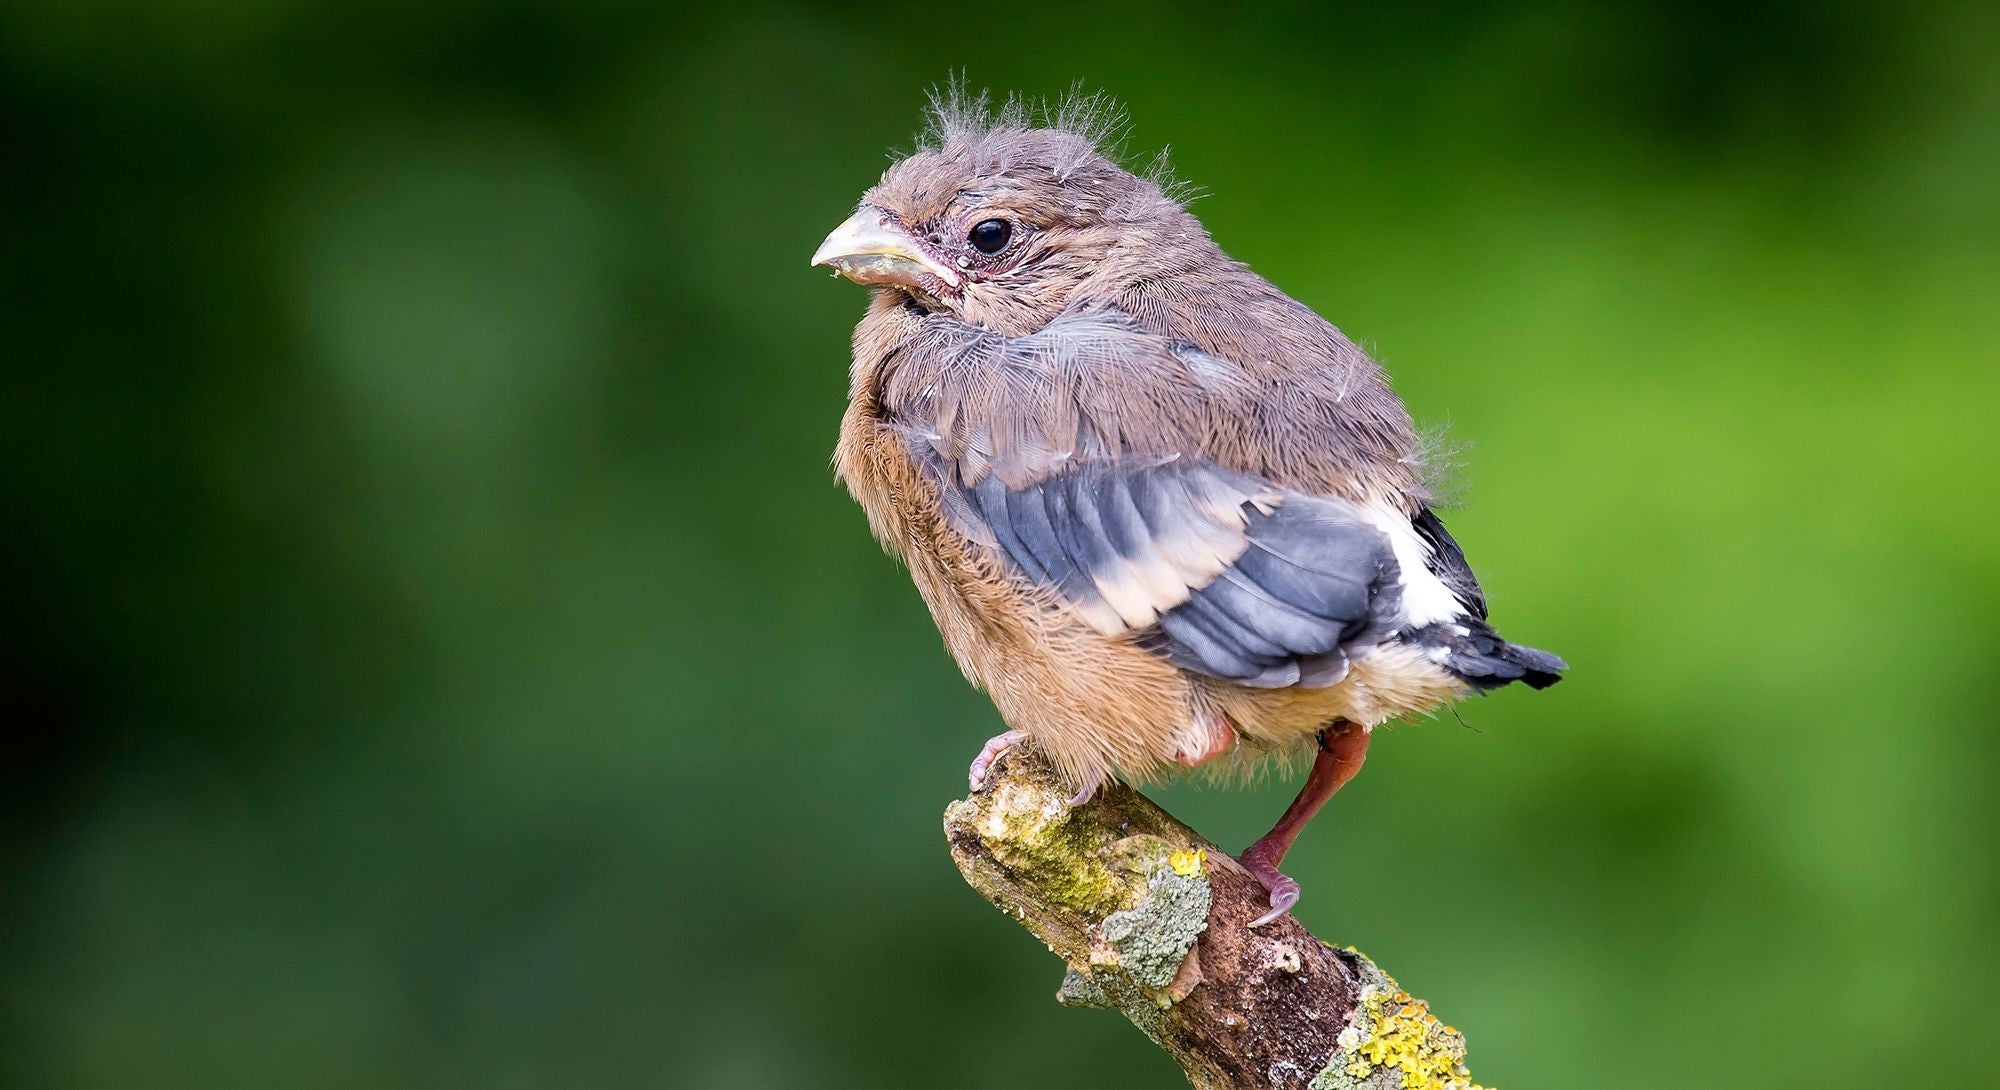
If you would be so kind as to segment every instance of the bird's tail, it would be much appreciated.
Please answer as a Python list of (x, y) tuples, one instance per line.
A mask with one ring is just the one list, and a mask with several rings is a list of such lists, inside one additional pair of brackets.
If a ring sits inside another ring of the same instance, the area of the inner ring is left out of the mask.
[(1507, 641), (1483, 621), (1470, 617), (1460, 617), (1457, 622), (1430, 626), (1409, 634), (1405, 639), (1426, 646), (1444, 648), (1443, 665), (1476, 689), (1486, 691), (1517, 681), (1539, 690), (1559, 682), (1567, 665), (1561, 658), (1549, 652)]

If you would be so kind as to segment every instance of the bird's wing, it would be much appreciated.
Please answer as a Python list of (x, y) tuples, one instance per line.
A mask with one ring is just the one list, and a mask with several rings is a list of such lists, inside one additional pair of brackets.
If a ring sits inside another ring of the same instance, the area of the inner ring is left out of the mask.
[[(1396, 553), (1376, 514), (1344, 499), (1308, 494), (1221, 464), (1202, 447), (1208, 415), (1228, 411), (1229, 365), (1141, 332), (1097, 321), (1013, 339), (975, 332), (907, 358), (886, 391), (887, 420), (938, 487), (950, 522), (970, 539), (994, 551), (1012, 577), (1068, 606), (1101, 632), (1138, 634), (1155, 651), (1191, 671), (1253, 686), (1331, 685), (1346, 675), (1348, 646), (1385, 635), (1398, 619), (1402, 586)], [(1154, 385), (1146, 403), (1107, 402), (1092, 374), (1144, 367), (1177, 379)]]
[(1252, 686), (1331, 685), (1346, 674), (1345, 646), (1393, 628), (1399, 589), (1397, 565), (1386, 536), (1348, 503), (1276, 489), (1263, 480), (1210, 465), (1126, 461), (1086, 462), (1017, 489), (990, 475), (971, 488), (946, 484), (957, 496), (949, 517), (969, 536), (995, 550), (1015, 577), (1048, 590), (1100, 631), (1143, 633), (1149, 646), (1186, 669)]

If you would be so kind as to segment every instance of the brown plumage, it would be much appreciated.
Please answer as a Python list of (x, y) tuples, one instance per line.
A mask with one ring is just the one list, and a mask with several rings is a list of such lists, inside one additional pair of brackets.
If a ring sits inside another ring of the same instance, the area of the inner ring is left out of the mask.
[(853, 385), (834, 461), (878, 537), (905, 564), (966, 677), (991, 694), (1012, 732), (993, 741), (973, 767), (974, 786), (999, 748), (1032, 737), (1086, 796), (1107, 774), (1146, 780), (1227, 755), (1235, 763), (1310, 750), (1317, 760), (1304, 795), (1244, 858), (1272, 889), (1273, 917), (1298, 897), (1275, 865), (1312, 812), (1359, 766), (1372, 727), (1511, 680), (1552, 684), (1563, 664), (1552, 656), (1505, 642), (1485, 623), (1485, 603), (1457, 545), (1430, 511), (1417, 432), (1377, 365), (1332, 325), (1223, 253), (1159, 180), (1125, 171), (1101, 152), (1103, 113), (1072, 106), (1038, 129), (1014, 105), (992, 118), (980, 102), (941, 101), (927, 143), (891, 167), (813, 259), (876, 289), (854, 337)]

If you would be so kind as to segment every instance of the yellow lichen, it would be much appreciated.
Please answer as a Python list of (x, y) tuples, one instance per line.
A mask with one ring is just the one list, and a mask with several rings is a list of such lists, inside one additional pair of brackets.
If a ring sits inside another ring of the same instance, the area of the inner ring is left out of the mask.
[(1430, 1012), (1426, 1003), (1399, 990), (1392, 993), (1371, 984), (1361, 994), (1363, 1025), (1342, 1032), (1338, 1046), (1350, 1056), (1344, 1072), (1358, 1081), (1369, 1077), (1384, 1067), (1399, 1071), (1402, 1090), (1485, 1090), (1472, 1082), (1464, 1065), (1465, 1041), (1454, 1029), (1439, 1022)]
[(1170, 867), (1174, 873), (1183, 877), (1193, 877), (1201, 874), (1205, 860), (1205, 847), (1192, 850), (1178, 850), (1171, 853), (1168, 860)]

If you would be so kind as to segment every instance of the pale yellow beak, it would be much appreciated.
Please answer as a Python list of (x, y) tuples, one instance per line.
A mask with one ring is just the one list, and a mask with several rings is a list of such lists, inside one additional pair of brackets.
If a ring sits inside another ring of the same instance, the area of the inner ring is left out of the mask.
[(868, 285), (888, 284), (930, 291), (941, 283), (945, 288), (958, 289), (963, 279), (959, 272), (932, 259), (912, 237), (877, 210), (865, 205), (835, 229), (812, 255), (811, 265), (828, 265), (853, 282)]

